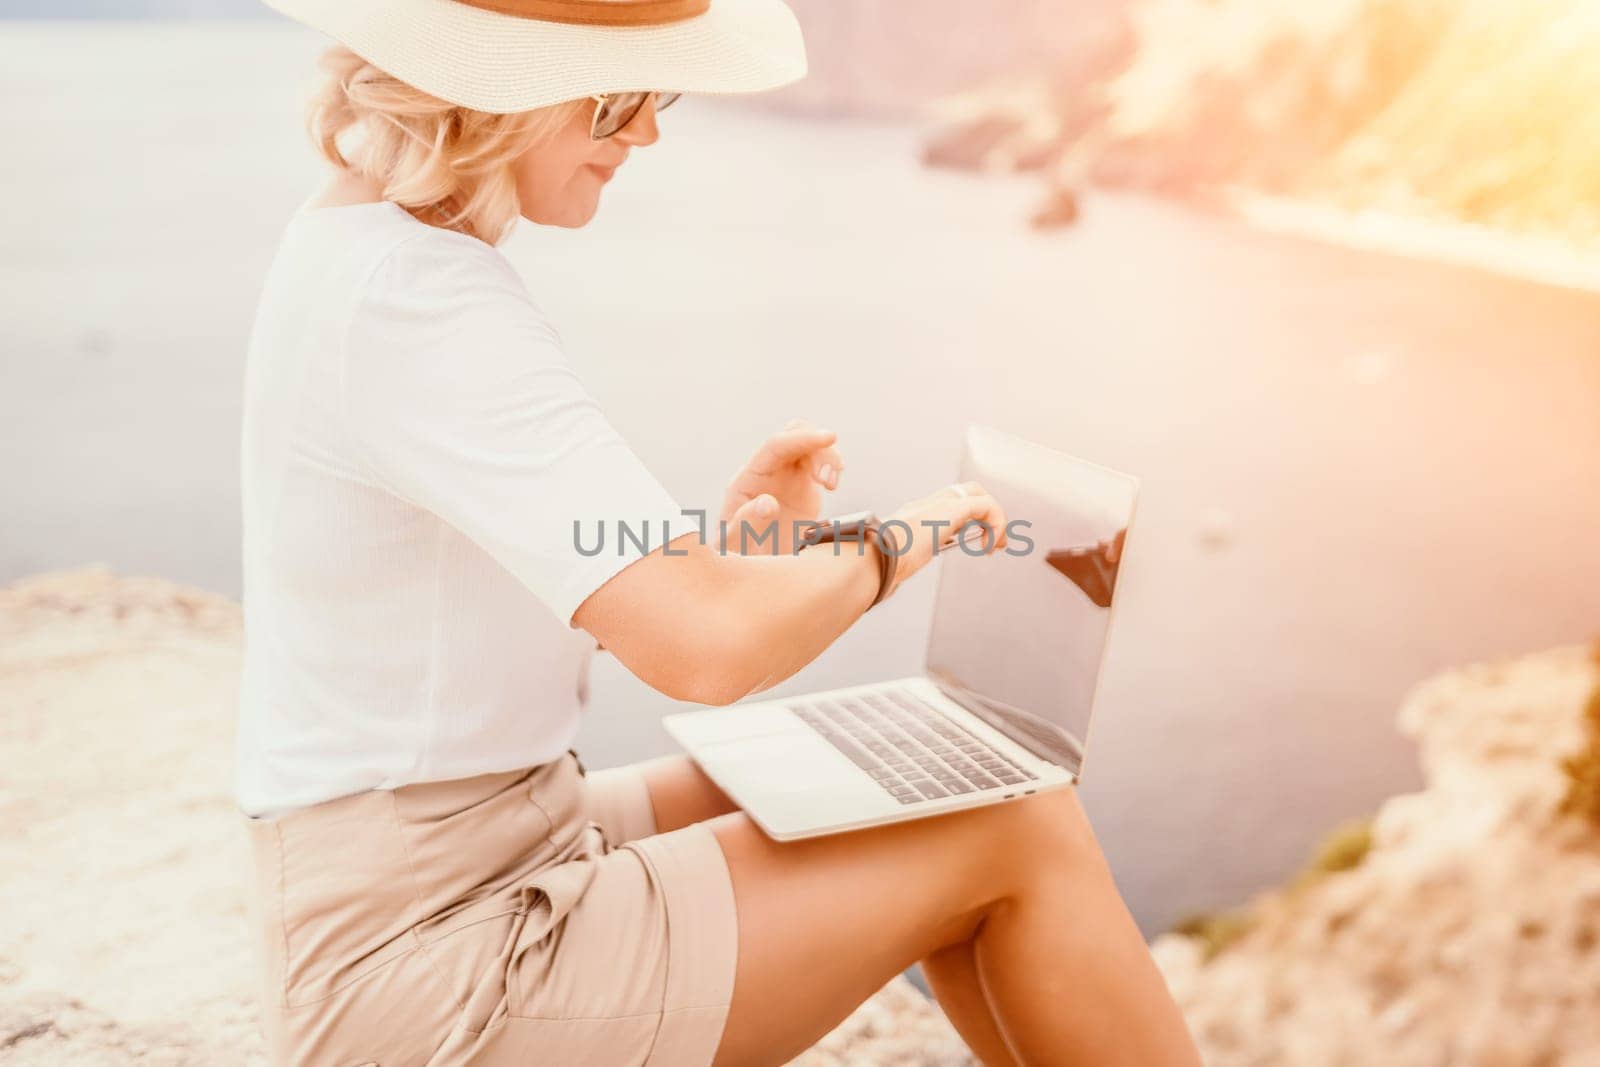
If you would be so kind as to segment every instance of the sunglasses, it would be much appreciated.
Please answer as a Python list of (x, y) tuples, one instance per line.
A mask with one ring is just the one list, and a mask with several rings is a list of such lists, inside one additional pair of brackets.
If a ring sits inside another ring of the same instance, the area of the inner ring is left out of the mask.
[(677, 92), (629, 91), (625, 92), (590, 96), (598, 103), (593, 116), (591, 127), (591, 140), (601, 140), (611, 137), (629, 124), (639, 113), (647, 99), (654, 96), (656, 100), (655, 108), (658, 112), (666, 109), (683, 94)]

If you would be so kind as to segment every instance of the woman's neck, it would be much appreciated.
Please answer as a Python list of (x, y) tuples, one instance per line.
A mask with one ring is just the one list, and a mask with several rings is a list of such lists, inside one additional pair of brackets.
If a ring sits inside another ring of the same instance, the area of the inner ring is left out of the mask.
[(335, 173), (305, 206), (309, 208), (335, 207), (383, 201), (381, 185), (373, 180), (349, 170), (342, 170)]

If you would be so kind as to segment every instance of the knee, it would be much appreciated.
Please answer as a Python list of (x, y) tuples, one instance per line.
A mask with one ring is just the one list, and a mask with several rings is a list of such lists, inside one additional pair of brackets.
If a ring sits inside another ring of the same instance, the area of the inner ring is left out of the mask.
[(1104, 862), (1075, 789), (1067, 788), (979, 808), (956, 815), (906, 824), (914, 835), (933, 834), (923, 840), (937, 855), (937, 870), (963, 902), (958, 911), (958, 925), (947, 944), (969, 939), (984, 918), (1007, 903), (1080, 880)]

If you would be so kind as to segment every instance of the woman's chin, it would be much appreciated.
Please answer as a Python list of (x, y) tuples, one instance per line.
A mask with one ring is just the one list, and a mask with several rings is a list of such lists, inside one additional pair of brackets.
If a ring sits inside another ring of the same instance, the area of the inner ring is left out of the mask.
[(597, 189), (595, 194), (582, 204), (570, 205), (559, 213), (539, 212), (521, 216), (527, 221), (544, 226), (575, 229), (585, 226), (593, 219), (598, 210), (599, 198)]

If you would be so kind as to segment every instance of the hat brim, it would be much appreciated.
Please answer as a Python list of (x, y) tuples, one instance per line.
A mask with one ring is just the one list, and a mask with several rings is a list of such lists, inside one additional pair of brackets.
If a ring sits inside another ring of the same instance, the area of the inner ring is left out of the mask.
[(450, 0), (264, 0), (273, 9), (324, 32), (381, 69), (423, 91), (460, 106), (493, 113), (520, 112), (600, 93), (653, 90), (708, 94), (735, 94), (771, 90), (805, 76), (807, 65), (800, 25), (783, 0), (713, 0), (705, 14), (663, 25), (614, 27), (559, 23), (505, 15)]

